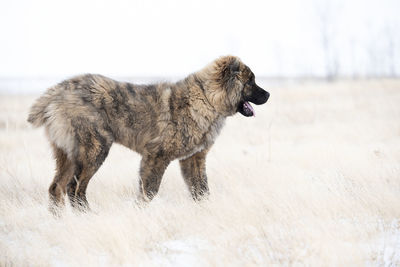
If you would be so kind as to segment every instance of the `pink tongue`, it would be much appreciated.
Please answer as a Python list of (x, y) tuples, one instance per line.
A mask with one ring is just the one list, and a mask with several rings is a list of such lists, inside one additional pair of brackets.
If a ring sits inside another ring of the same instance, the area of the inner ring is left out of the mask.
[(244, 102), (244, 107), (248, 109), (252, 112), (253, 116), (255, 116), (255, 111), (252, 106), (251, 106), (249, 102), (245, 101), (247, 102)]

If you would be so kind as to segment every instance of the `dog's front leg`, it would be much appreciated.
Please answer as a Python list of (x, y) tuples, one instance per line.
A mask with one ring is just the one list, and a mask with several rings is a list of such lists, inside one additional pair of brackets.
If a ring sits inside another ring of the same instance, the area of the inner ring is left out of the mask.
[(204, 150), (195, 154), (190, 157), (180, 161), (181, 172), (194, 200), (198, 201), (199, 200), (203, 199), (209, 195), (209, 191), (206, 172), (206, 162), (205, 160), (208, 150)]
[(159, 189), (163, 174), (168, 165), (170, 161), (162, 157), (143, 156), (140, 167), (140, 180), (139, 185), (143, 200), (148, 202), (152, 200), (157, 193)]

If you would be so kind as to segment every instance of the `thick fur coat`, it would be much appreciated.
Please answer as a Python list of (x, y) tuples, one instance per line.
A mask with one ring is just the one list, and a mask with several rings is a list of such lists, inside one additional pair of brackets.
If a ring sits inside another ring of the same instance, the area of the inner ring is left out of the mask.
[(239, 112), (246, 116), (254, 116), (254, 111), (249, 102), (264, 104), (270, 95), (255, 84), (254, 75), (249, 68), (236, 57), (226, 56), (216, 60), (201, 70), (176, 83), (163, 83), (147, 85), (137, 85), (125, 82), (119, 82), (100, 75), (82, 75), (64, 81), (48, 89), (31, 108), (28, 121), (37, 127), (44, 125), (49, 140), (53, 148), (56, 161), (56, 174), (49, 189), (52, 211), (64, 205), (64, 195), (67, 193), (73, 207), (80, 209), (87, 209), (86, 189), (91, 178), (102, 164), (114, 142), (124, 145), (142, 155), (140, 170), (140, 186), (143, 200), (151, 200), (158, 191), (164, 171), (172, 160), (179, 159), (183, 177), (194, 199), (198, 200), (208, 194), (205, 159), (206, 155), (219, 133), (227, 117)]

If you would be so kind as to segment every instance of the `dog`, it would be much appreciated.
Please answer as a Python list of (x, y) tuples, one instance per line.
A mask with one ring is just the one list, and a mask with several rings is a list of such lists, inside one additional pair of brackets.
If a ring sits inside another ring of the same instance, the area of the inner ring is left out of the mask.
[(139, 187), (143, 201), (150, 201), (157, 193), (165, 170), (171, 161), (179, 159), (182, 175), (194, 200), (200, 200), (209, 195), (206, 171), (206, 156), (224, 124), (226, 118), (238, 112), (247, 117), (254, 116), (255, 112), (250, 102), (259, 105), (266, 103), (270, 94), (256, 84), (253, 72), (239, 58), (232, 56), (225, 56), (217, 59), (202, 69), (175, 83), (162, 83), (146, 85), (137, 85), (126, 82), (119, 82), (100, 75), (87, 74), (66, 80), (48, 89), (34, 104), (31, 108), (28, 120), (34, 127), (44, 126), (56, 160), (56, 174), (49, 188), (50, 210), (56, 214), (57, 209), (64, 206), (64, 197), (66, 193), (72, 206), (80, 211), (89, 209), (86, 192), (89, 181), (99, 168), (107, 156), (111, 146), (114, 142), (124, 145), (141, 155)]

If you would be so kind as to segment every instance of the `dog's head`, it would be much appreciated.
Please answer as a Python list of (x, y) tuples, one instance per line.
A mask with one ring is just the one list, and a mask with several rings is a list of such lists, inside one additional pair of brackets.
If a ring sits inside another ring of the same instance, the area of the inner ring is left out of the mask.
[(247, 117), (255, 116), (255, 111), (249, 102), (259, 105), (266, 103), (269, 97), (269, 93), (258, 86), (255, 82), (255, 78), (254, 74), (249, 67), (242, 63), (239, 58), (232, 56), (225, 56), (214, 61), (207, 69), (211, 71), (211, 80), (208, 85), (209, 91), (209, 95), (214, 103), (214, 106), (228, 115), (232, 115), (238, 112)]

